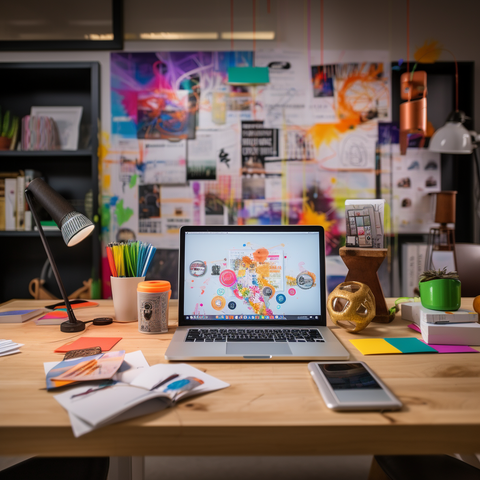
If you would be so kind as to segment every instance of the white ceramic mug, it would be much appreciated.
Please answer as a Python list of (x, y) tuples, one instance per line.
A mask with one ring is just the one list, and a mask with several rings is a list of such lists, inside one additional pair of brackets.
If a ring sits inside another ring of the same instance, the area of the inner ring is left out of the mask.
[(137, 297), (137, 285), (145, 280), (145, 277), (111, 277), (111, 285), (113, 302), (116, 322), (133, 322), (138, 320)]

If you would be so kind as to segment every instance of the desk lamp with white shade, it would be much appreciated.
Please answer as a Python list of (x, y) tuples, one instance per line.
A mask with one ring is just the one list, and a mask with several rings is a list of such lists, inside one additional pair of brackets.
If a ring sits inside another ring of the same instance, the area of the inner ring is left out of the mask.
[[(61, 278), (35, 208), (33, 201), (34, 197), (37, 201), (51, 216), (60, 229), (66, 245), (70, 247), (76, 245), (90, 235), (94, 229), (94, 224), (85, 216), (74, 209), (72, 205), (40, 178), (35, 178), (28, 185), (25, 191), (25, 196), (33, 217), (38, 228), (39, 233), (57, 282), (61, 294), (65, 304), (68, 317), (68, 321), (62, 323), (60, 328), (62, 332), (79, 332), (85, 330), (85, 322), (78, 321), (75, 316), (67, 295)], [(102, 325), (111, 323), (111, 319), (95, 319), (93, 324)]]

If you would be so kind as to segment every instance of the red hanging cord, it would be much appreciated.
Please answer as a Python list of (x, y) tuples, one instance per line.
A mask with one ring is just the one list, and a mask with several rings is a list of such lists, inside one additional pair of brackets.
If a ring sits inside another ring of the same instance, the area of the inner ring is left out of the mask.
[(231, 50), (234, 50), (234, 40), (233, 36), (234, 30), (234, 0), (231, 0), (230, 3), (230, 7), (231, 33)]
[(252, 18), (253, 16), (253, 52), (255, 55), (256, 43), (256, 0), (252, 0), (253, 13)]
[(323, 65), (324, 61), (323, 52), (324, 54), (324, 37), (323, 18), (323, 0), (321, 0), (320, 5), (320, 14), (321, 12), (320, 19), (320, 25), (321, 29), (320, 33), (321, 47), (321, 65)]
[(409, 71), (409, 64), (410, 48), (409, 39), (410, 29), (409, 10), (410, 12), (409, 5), (409, 0), (407, 0), (407, 60), (406, 58), (407, 64), (407, 74)]
[(267, 13), (270, 14), (271, 12), (271, 8), (270, 10), (271, 5), (270, 4), (270, 0), (267, 0)]
[(308, 58), (308, 62), (309, 72), (311, 72), (311, 22), (310, 18), (311, 14), (311, 0), (308, 0), (307, 3), (307, 38)]

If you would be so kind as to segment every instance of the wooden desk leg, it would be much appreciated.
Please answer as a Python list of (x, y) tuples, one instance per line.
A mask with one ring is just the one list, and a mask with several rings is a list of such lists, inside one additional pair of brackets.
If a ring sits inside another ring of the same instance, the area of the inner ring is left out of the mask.
[(378, 276), (378, 270), (387, 254), (387, 249), (369, 249), (368, 251), (358, 248), (351, 248), (341, 247), (340, 254), (349, 271), (344, 281), (355, 281), (363, 283), (369, 286), (375, 298), (376, 304), (376, 315), (372, 321), (379, 323), (389, 323), (394, 319), (394, 315), (390, 315), (388, 310), (383, 292)]

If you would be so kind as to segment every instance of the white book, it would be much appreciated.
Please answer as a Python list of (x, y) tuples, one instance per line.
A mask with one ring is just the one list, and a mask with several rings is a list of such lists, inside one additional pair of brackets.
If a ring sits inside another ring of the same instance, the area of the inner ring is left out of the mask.
[(17, 178), (5, 178), (5, 230), (10, 231), (16, 230), (16, 220), (17, 182)]
[[(402, 318), (417, 324), (420, 328), (423, 339), (427, 344), (450, 345), (480, 345), (480, 324), (476, 321), (472, 321), (461, 323), (451, 323), (447, 324), (443, 323), (429, 323), (422, 317), (421, 312), (422, 304), (415, 302), (401, 304), (401, 310)], [(478, 320), (478, 315), (473, 315), (466, 313), (458, 315), (464, 315)]]
[(22, 174), (15, 179), (17, 180), (16, 191), (17, 196), (16, 203), (16, 230), (21, 230), (19, 231), (25, 230), (25, 198), (24, 194), (25, 188), (25, 178)]
[(26, 210), (25, 213), (24, 221), (25, 227), (25, 231), (31, 231), (32, 229), (33, 224), (32, 217), (32, 213), (30, 210)]
[(473, 323), (478, 322), (479, 318), (478, 313), (472, 310), (462, 309), (454, 311), (439, 311), (426, 308), (419, 302), (410, 302), (401, 304), (402, 318), (409, 320), (419, 325), (421, 321), (432, 324), (442, 324), (465, 323)]

